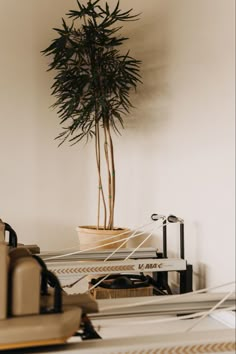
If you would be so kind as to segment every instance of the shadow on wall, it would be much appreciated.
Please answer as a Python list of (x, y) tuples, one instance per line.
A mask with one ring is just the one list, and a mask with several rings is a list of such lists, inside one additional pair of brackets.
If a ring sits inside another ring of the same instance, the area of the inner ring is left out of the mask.
[[(163, 138), (160, 137), (167, 128), (169, 117), (169, 86), (168, 82), (169, 48), (168, 23), (166, 14), (156, 1), (157, 5), (154, 3), (152, 10), (148, 10), (148, 5), (142, 5), (145, 10), (140, 16), (140, 21), (132, 23), (127, 23), (123, 30), (126, 37), (131, 38), (127, 42), (127, 46), (126, 50), (130, 49), (130, 55), (142, 61), (141, 69), (141, 73), (143, 84), (139, 85), (136, 92), (130, 97), (134, 107), (130, 115), (124, 119), (125, 131), (122, 138), (124, 143), (120, 148), (120, 161), (122, 161), (120, 171), (126, 163), (132, 171), (134, 177), (127, 193), (131, 201), (126, 203), (127, 210), (131, 210), (134, 217), (134, 224), (138, 220), (143, 220), (144, 208), (156, 208), (158, 185), (156, 190), (150, 195), (150, 186), (158, 183), (158, 171), (155, 164), (157, 160), (156, 154), (160, 151)], [(123, 185), (126, 185), (129, 179), (124, 178)]]
[(153, 131), (153, 128), (159, 129), (163, 127), (168, 118), (168, 104), (169, 92), (167, 72), (168, 70), (168, 56), (169, 54), (167, 29), (168, 23), (165, 16), (159, 13), (153, 14), (150, 16), (141, 15), (141, 20), (127, 25), (125, 35), (131, 39), (127, 43), (127, 49), (131, 49), (129, 54), (142, 61), (141, 70), (142, 80), (143, 84), (138, 86), (137, 92), (131, 96), (131, 100), (135, 108), (132, 113), (126, 124), (127, 128), (135, 130), (135, 134), (139, 131), (147, 133)]
[(207, 265), (203, 263), (199, 262), (200, 263), (195, 264), (195, 269), (193, 273), (195, 288), (196, 286), (196, 290), (201, 289), (202, 289), (206, 288), (207, 280)]
[(202, 249), (202, 240), (201, 236), (203, 233), (202, 227), (198, 221), (194, 221), (191, 225), (190, 224), (187, 230), (187, 236), (191, 234), (191, 242), (186, 239), (187, 246), (186, 249), (186, 253), (188, 254), (188, 258), (186, 259), (190, 260), (193, 265), (193, 279), (194, 289), (197, 289), (195, 290), (206, 288), (207, 280), (209, 273), (209, 269), (207, 264), (198, 261), (201, 259)]

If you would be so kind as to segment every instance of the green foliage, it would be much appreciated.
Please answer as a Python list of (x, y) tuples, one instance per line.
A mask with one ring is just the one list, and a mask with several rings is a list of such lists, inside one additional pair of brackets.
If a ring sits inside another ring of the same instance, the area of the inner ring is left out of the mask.
[(102, 8), (100, 0), (88, 1), (85, 6), (77, 0), (78, 9), (69, 11), (67, 16), (70, 20), (70, 25), (62, 18), (62, 28), (54, 28), (58, 36), (52, 42), (49, 47), (44, 50), (43, 54), (50, 57), (49, 71), (55, 69), (56, 73), (52, 87), (52, 95), (56, 97), (56, 101), (53, 106), (57, 110), (60, 122), (63, 126), (63, 130), (58, 137), (61, 145), (67, 138), (73, 145), (84, 138), (88, 139), (95, 134), (95, 127), (98, 123), (101, 127), (108, 126), (112, 127), (114, 131), (119, 132), (119, 128), (123, 125), (123, 116), (128, 113), (132, 105), (129, 99), (130, 90), (136, 87), (140, 81), (140, 61), (133, 58), (128, 53), (123, 54), (119, 51), (120, 47), (128, 38), (122, 36), (118, 33), (122, 28), (118, 23), (137, 20), (137, 15), (131, 15), (132, 9), (124, 12), (120, 11), (119, 0), (112, 11), (107, 2)]

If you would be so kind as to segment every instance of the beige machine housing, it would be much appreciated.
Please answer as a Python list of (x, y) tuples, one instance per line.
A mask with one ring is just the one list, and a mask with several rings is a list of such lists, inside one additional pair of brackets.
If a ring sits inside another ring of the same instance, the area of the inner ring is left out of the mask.
[(80, 329), (81, 317), (83, 313), (94, 313), (98, 311), (97, 304), (93, 298), (89, 295), (67, 295), (64, 291), (61, 295), (61, 309), (54, 312), (55, 290), (49, 287), (47, 294), (43, 294), (42, 289), (42, 276), (43, 272), (42, 267), (39, 263), (26, 248), (18, 248), (10, 249), (8, 245), (2, 240), (0, 242), (0, 351), (18, 348), (36, 346), (60, 344), (65, 343), (67, 339)]

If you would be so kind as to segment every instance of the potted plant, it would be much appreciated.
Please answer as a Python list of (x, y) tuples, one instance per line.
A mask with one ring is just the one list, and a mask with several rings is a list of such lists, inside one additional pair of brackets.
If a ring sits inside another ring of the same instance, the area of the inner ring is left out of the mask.
[[(56, 108), (63, 130), (57, 137), (60, 141), (59, 145), (67, 141), (73, 145), (78, 143), (85, 139), (93, 138), (95, 142), (95, 149), (98, 178), (97, 225), (89, 227), (80, 227), (80, 231), (86, 234), (86, 241), (80, 240), (82, 247), (90, 246), (89, 233), (93, 243), (98, 241), (92, 238), (100, 232), (100, 238), (116, 233), (121, 233), (121, 229), (114, 226), (115, 195), (116, 185), (114, 150), (112, 133), (120, 133), (120, 128), (123, 128), (123, 117), (128, 114), (132, 105), (129, 98), (130, 91), (136, 88), (140, 81), (140, 61), (130, 56), (129, 51), (124, 53), (120, 49), (127, 38), (119, 34), (122, 22), (138, 20), (137, 15), (132, 15), (132, 9), (122, 12), (118, 1), (112, 11), (107, 2), (102, 6), (100, 0), (93, 1), (89, 0), (86, 5), (77, 0), (78, 9), (70, 10), (68, 14), (69, 24), (62, 18), (62, 28), (53, 28), (58, 35), (47, 48), (43, 50), (43, 54), (50, 57), (49, 70), (55, 71), (54, 82), (52, 86), (52, 95), (57, 97), (53, 107)], [(106, 189), (103, 182), (102, 162), (107, 174)]]

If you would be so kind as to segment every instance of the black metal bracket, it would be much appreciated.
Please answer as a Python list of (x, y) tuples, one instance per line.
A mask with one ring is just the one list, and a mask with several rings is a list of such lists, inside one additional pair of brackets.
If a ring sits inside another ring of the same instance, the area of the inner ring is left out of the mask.
[[(171, 223), (175, 223), (179, 222), (179, 228), (180, 246), (179, 255), (181, 259), (185, 259), (185, 244), (184, 225), (184, 221), (181, 219), (171, 214), (168, 218), (163, 218), (163, 225), (162, 229), (163, 233), (162, 238), (162, 252), (157, 253), (157, 258), (168, 258), (167, 230), (167, 221)], [(181, 294), (193, 291), (193, 272), (192, 265), (186, 262), (186, 269), (182, 271), (177, 271), (180, 275), (179, 293)], [(158, 288), (159, 289), (168, 293), (166, 294), (172, 294), (169, 284), (168, 286), (168, 274), (167, 270), (162, 272), (153, 272), (153, 278)], [(153, 214), (151, 217), (153, 221), (158, 220), (158, 214)]]

